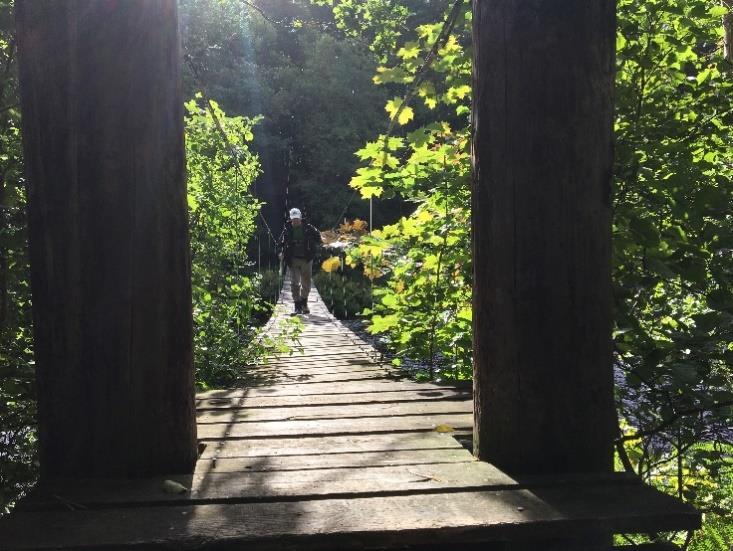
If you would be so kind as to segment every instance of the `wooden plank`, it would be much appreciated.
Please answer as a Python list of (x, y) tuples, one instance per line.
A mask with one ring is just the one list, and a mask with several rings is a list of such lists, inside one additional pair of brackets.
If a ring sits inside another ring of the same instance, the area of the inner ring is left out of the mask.
[(265, 358), (259, 365), (299, 365), (320, 363), (325, 365), (338, 363), (345, 364), (355, 364), (372, 363), (376, 364), (383, 363), (378, 356), (368, 354), (364, 352), (355, 352), (346, 354), (342, 353), (323, 356), (319, 355), (297, 356), (290, 356), (278, 359), (272, 358)]
[(341, 343), (355, 346), (359, 345), (363, 347), (372, 348), (368, 342), (358, 338), (354, 335), (342, 334), (336, 335), (312, 333), (311, 334), (305, 333), (297, 336), (294, 340), (298, 343), (306, 343), (313, 345), (327, 346)]
[(316, 374), (327, 374), (365, 372), (382, 373), (402, 373), (404, 372), (388, 365), (384, 366), (371, 363), (365, 363), (361, 365), (348, 364), (344, 365), (330, 365), (300, 366), (296, 365), (288, 366), (272, 366), (268, 365), (246, 368), (242, 370), (243, 375), (256, 374), (262, 374), (264, 375), (272, 373), (287, 375)]
[(351, 357), (347, 358), (338, 358), (328, 359), (316, 358), (312, 359), (306, 358), (302, 358), (295, 360), (278, 361), (246, 366), (244, 369), (261, 368), (276, 368), (280, 367), (293, 369), (298, 368), (326, 367), (333, 366), (377, 366), (392, 367), (389, 363), (373, 361), (372, 359), (360, 357)]
[(297, 334), (291, 334), (295, 338), (300, 339), (308, 337), (315, 337), (327, 339), (350, 338), (358, 338), (356, 334), (343, 330), (343, 328), (335, 325), (317, 325), (308, 324), (304, 330)]
[(406, 373), (396, 369), (391, 369), (369, 365), (367, 366), (328, 366), (313, 368), (275, 368), (265, 367), (243, 371), (240, 376), (240, 381), (247, 381), (251, 378), (257, 379), (278, 378), (291, 382), (295, 379), (301, 378), (305, 382), (312, 382), (310, 378), (317, 377), (346, 377), (350, 375), (367, 376), (387, 378), (392, 378), (401, 376), (406, 378)]
[(448, 448), (446, 449), (427, 449), (348, 453), (330, 453), (306, 455), (291, 455), (281, 456), (277, 455), (246, 457), (215, 457), (199, 459), (196, 469), (197, 473), (207, 472), (268, 471), (290, 471), (311, 469), (368, 467), (424, 464), (437, 463), (474, 462), (472, 454), (464, 448)]
[(308, 405), (351, 404), (369, 403), (376, 404), (429, 400), (433, 401), (448, 400), (471, 400), (471, 394), (466, 392), (452, 390), (433, 390), (416, 392), (412, 389), (375, 392), (369, 392), (334, 394), (310, 395), (305, 398), (300, 395), (278, 396), (246, 396), (199, 398), (196, 407), (205, 409), (230, 408), (234, 406), (251, 408), (260, 407), (288, 407)]
[[(316, 353), (310, 353), (308, 354), (295, 352), (288, 358), (297, 359), (301, 359), (306, 357), (311, 358), (340, 357), (351, 357), (352, 355), (355, 357), (360, 356), (368, 357), (366, 353), (358, 347), (354, 350), (348, 352), (338, 349), (342, 347), (334, 347), (330, 349), (324, 349)], [(270, 360), (274, 360), (280, 358), (277, 356), (266, 356), (262, 362), (266, 363)]]
[(331, 337), (335, 337), (345, 335), (354, 335), (354, 333), (350, 331), (342, 325), (331, 322), (332, 323), (317, 323), (310, 320), (305, 326), (303, 330), (299, 335), (321, 335)]
[(383, 404), (376, 408), (373, 404), (356, 404), (321, 406), (310, 406), (279, 408), (245, 408), (235, 407), (228, 409), (200, 410), (197, 414), (197, 423), (228, 423), (303, 420), (340, 419), (347, 423), (353, 418), (379, 418), (393, 416), (418, 415), (435, 415), (449, 413), (472, 413), (473, 406), (471, 401), (414, 401)]
[(248, 372), (242, 377), (250, 377), (264, 381), (269, 385), (283, 385), (302, 384), (325, 383), (341, 383), (355, 381), (397, 381), (401, 379), (405, 379), (408, 375), (395, 370), (391, 372), (384, 370), (360, 371), (345, 371), (337, 373), (289, 373), (276, 370), (267, 371), (262, 370)]
[(347, 366), (352, 365), (373, 365), (392, 366), (387, 362), (381, 361), (361, 355), (350, 356), (334, 356), (326, 358), (320, 357), (308, 358), (310, 357), (296, 358), (289, 358), (281, 360), (264, 362), (259, 364), (247, 367), (305, 367), (326, 366), (343, 365)]
[(225, 440), (208, 442), (201, 455), (202, 459), (221, 458), (241, 458), (271, 456), (317, 456), (370, 453), (390, 453), (398, 451), (421, 450), (439, 450), (443, 449), (462, 450), (462, 446), (448, 434), (433, 432), (419, 432), (404, 434), (386, 434), (354, 435), (269, 439)]
[(287, 336), (286, 338), (292, 338), (292, 342), (310, 342), (320, 341), (324, 343), (333, 342), (345, 342), (367, 344), (367, 342), (352, 333), (343, 332), (332, 329), (325, 329), (317, 331), (307, 331), (296, 335), (292, 334)]
[[(58, 508), (59, 501), (95, 508), (105, 505), (135, 506), (167, 503), (250, 502), (272, 501), (284, 498), (310, 499), (332, 497), (391, 495), (461, 489), (498, 489), (516, 486), (517, 482), (491, 465), (470, 460), (459, 462), (397, 465), (356, 468), (334, 468), (285, 471), (256, 469), (250, 472), (223, 472), (201, 469), (195, 474), (131, 480), (127, 479), (58, 481), (47, 485), (42, 495), (26, 503), (26, 510), (37, 508)], [(174, 480), (191, 491), (181, 494), (165, 492), (164, 480)], [(211, 461), (202, 466), (212, 466)], [(263, 464), (268, 458), (261, 458)]]
[(80, 511), (21, 513), (0, 520), (0, 540), (7, 549), (99, 548), (103, 546), (123, 548), (137, 546), (197, 549), (209, 547), (237, 549), (245, 547), (266, 551), (271, 550), (360, 549), (421, 544), (528, 539), (548, 539), (584, 535), (597, 530), (628, 533), (693, 529), (700, 528), (700, 517), (692, 508), (647, 487), (598, 485), (582, 487), (427, 494), (370, 498), (340, 499), (248, 504), (229, 504)]
[[(340, 357), (336, 356), (324, 358), (322, 357), (316, 357), (312, 358), (299, 354), (280, 354), (275, 356), (270, 356), (265, 360), (259, 361), (256, 365), (271, 364), (299, 362), (303, 361), (310, 362), (315, 362), (319, 361), (324, 362), (336, 362), (341, 361), (350, 362), (363, 362), (365, 354), (359, 354), (354, 357), (347, 355)], [(367, 359), (367, 362), (372, 361)]]
[(381, 433), (434, 430), (438, 425), (448, 425), (458, 430), (471, 430), (473, 425), (473, 414), (440, 414), (438, 415), (411, 415), (396, 417), (380, 417), (349, 419), (348, 422), (338, 419), (274, 421), (263, 423), (234, 423), (202, 424), (198, 425), (198, 435), (200, 440), (206, 440), (232, 438), (277, 437), (284, 436), (374, 433)]
[[(470, 490), (479, 491), (526, 488), (534, 490), (583, 485), (590, 483), (611, 485), (628, 484), (639, 485), (639, 480), (633, 477), (606, 477), (603, 481), (586, 475), (577, 476), (533, 478), (526, 481), (512, 478), (491, 465), (474, 460), (466, 450), (462, 461), (435, 462), (337, 468), (321, 467), (288, 470), (265, 469), (270, 458), (261, 457), (255, 468), (247, 471), (218, 471), (221, 461), (205, 461), (193, 475), (172, 475), (142, 479), (90, 479), (56, 480), (35, 491), (24, 503), (24, 511), (58, 509), (69, 503), (89, 509), (105, 507), (157, 506), (166, 504), (247, 503), (268, 501), (317, 499), (343, 497), (354, 498)], [(170, 493), (165, 490), (165, 480), (175, 481), (189, 490), (182, 493)]]
[(327, 353), (323, 355), (319, 354), (313, 354), (293, 356), (278, 359), (274, 358), (264, 358), (260, 365), (285, 364), (294, 364), (299, 365), (305, 362), (316, 363), (314, 362), (330, 363), (334, 362), (357, 363), (380, 363), (378, 355), (369, 354), (364, 351), (354, 351), (352, 352), (339, 351)]
[(285, 396), (331, 394), (351, 394), (367, 392), (378, 392), (408, 390), (418, 392), (427, 392), (456, 390), (456, 387), (443, 386), (427, 383), (380, 381), (376, 382), (358, 382), (335, 385), (327, 383), (279, 386), (273, 386), (265, 388), (248, 388), (225, 390), (215, 390), (198, 393), (197, 397), (201, 399), (210, 398), (235, 398), (243, 396)]
[[(287, 353), (300, 354), (300, 349), (307, 349), (311, 346), (317, 347), (321, 349), (332, 347), (347, 346), (356, 348), (373, 349), (370, 345), (345, 335), (327, 339), (321, 336), (316, 335), (302, 336), (286, 342), (291, 347), (291, 351)], [(271, 356), (276, 356), (276, 353)]]
[(315, 335), (310, 335), (312, 336), (300, 337), (294, 340), (295, 345), (303, 343), (307, 343), (311, 345), (319, 345), (322, 347), (335, 346), (339, 346), (341, 345), (356, 348), (360, 347), (374, 350), (369, 344), (347, 336), (339, 336), (338, 338), (330, 339), (326, 339), (323, 337)]

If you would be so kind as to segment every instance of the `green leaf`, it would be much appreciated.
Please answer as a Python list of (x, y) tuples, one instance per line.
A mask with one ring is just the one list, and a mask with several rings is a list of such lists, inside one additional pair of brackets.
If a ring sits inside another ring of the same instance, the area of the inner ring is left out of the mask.
[(616, 49), (619, 50), (623, 49), (626, 45), (627, 41), (624, 35), (620, 32), (617, 33), (616, 45)]
[(398, 319), (396, 315), (388, 315), (386, 316), (376, 315), (371, 318), (371, 323), (368, 328), (369, 333), (381, 333), (386, 331), (396, 326), (398, 322)]
[(391, 294), (386, 294), (381, 300), (382, 304), (388, 307), (389, 308), (394, 308), (398, 306), (399, 302), (398, 298), (395, 295)]
[(715, 17), (717, 18), (722, 17), (729, 13), (729, 12), (728, 8), (718, 5), (720, 6), (715, 6), (711, 8), (708, 12), (711, 17)]
[(642, 243), (647, 247), (653, 247), (658, 245), (660, 241), (660, 234), (655, 224), (649, 218), (632, 218), (630, 222), (630, 228), (640, 239)]

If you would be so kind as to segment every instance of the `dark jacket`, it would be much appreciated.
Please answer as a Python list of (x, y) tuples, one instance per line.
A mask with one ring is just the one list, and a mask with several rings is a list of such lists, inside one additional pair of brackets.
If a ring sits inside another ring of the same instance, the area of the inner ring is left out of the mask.
[[(322, 242), (321, 235), (319, 231), (313, 226), (303, 220), (302, 225), (304, 236), (304, 258), (309, 261), (313, 260), (315, 256), (317, 248)], [(288, 266), (291, 262), (293, 253), (293, 226), (289, 219), (285, 224), (284, 228), (279, 240), (279, 247), (283, 254), (284, 261)]]

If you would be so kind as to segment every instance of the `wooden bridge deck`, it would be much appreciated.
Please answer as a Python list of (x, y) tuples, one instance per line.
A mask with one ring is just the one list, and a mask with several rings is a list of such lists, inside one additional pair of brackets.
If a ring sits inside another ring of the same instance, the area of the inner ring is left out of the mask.
[[(698, 527), (697, 513), (625, 476), (515, 479), (474, 458), (454, 436), (472, 429), (472, 404), (470, 390), (414, 382), (376, 360), (375, 351), (331, 316), (315, 292), (300, 340), (303, 351), (292, 356), (269, 359), (265, 365), (251, 368), (252, 384), (245, 388), (204, 392), (197, 396), (198, 433), (202, 451), (194, 474), (141, 480), (62, 481), (39, 490), (22, 504), (21, 510), (0, 522), (0, 549), (123, 548), (161, 546), (174, 549), (218, 548), (281, 549), (348, 549), (401, 548), (410, 545), (560, 537), (602, 529), (611, 532), (659, 531)], [(272, 320), (270, 330), (277, 331), (285, 312)]]

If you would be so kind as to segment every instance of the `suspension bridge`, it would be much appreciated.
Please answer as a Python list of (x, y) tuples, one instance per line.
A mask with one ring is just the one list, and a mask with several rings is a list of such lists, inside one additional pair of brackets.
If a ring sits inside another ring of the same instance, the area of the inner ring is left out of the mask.
[[(483, 551), (610, 550), (611, 534), (694, 530), (701, 517), (692, 507), (643, 484), (634, 476), (611, 472), (616, 425), (612, 381), (611, 188), (615, 22), (613, 1), (568, 2), (560, 12), (539, 2), (474, 2), (472, 144), (473, 390), (413, 381), (380, 361), (375, 351), (331, 317), (316, 293), (296, 353), (249, 366), (247, 384), (195, 395), (178, 19), (176, 2), (49, 2), (29, 0), (15, 2), (28, 207), (38, 405), (40, 485), (0, 525), (0, 549), (442, 549), (477, 544)], [(273, 336), (282, 332), (289, 299), (285, 292), (284, 306), (267, 327)], [(627, 549), (669, 549), (659, 543)]]
[[(290, 355), (270, 356), (263, 364), (246, 367), (247, 386), (199, 393), (196, 398), (199, 456), (193, 474), (134, 479), (57, 480), (32, 492), (12, 517), (0, 522), (0, 549), (124, 549), (156, 547), (183, 549), (215, 548), (298, 549), (393, 549), (440, 543), (500, 542), (517, 538), (561, 539), (569, 533), (659, 531), (698, 526), (697, 512), (623, 474), (515, 478), (488, 463), (475, 460), (468, 448), (474, 416), (471, 389), (412, 381), (402, 372), (379, 361), (379, 353), (332, 316), (316, 290), (310, 296), (310, 313)], [(266, 328), (273, 338), (286, 328), (292, 303), (286, 280), (282, 301)]]

